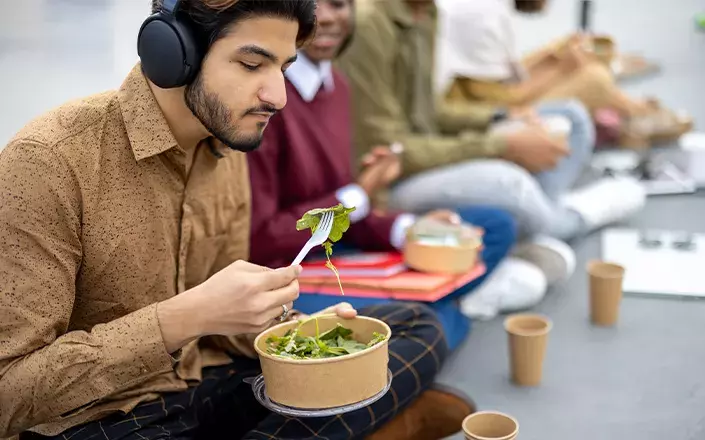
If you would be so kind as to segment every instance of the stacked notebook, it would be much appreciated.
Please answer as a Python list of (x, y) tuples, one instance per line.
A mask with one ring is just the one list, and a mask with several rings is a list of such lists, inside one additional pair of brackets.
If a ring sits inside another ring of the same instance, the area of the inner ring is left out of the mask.
[[(402, 255), (395, 253), (355, 253), (330, 259), (339, 272), (342, 285), (346, 296), (379, 298), (428, 302), (434, 302), (439, 300), (483, 275), (486, 269), (484, 265), (480, 263), (468, 273), (457, 275), (430, 274), (413, 271), (404, 265)], [(301, 294), (342, 295), (337, 280), (329, 268), (325, 268), (325, 261), (303, 263), (304, 270), (299, 279)]]

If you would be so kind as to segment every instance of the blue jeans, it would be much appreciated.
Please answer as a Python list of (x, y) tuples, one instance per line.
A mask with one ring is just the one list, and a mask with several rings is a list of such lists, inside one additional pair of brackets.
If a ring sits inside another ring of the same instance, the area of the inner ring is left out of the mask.
[(596, 141), (596, 134), (594, 124), (590, 115), (585, 107), (579, 101), (558, 101), (539, 105), (537, 111), (540, 117), (561, 116), (571, 121), (572, 129), (569, 139), (570, 149), (570, 154), (558, 163), (556, 168), (536, 175), (537, 180), (544, 191), (549, 197), (554, 200), (572, 188), (591, 159)]
[(593, 124), (585, 108), (579, 103), (570, 101), (543, 105), (538, 110), (542, 116), (562, 116), (571, 120), (572, 130), (569, 140), (572, 152), (553, 170), (535, 175), (516, 164), (500, 159), (480, 159), (470, 160), (421, 172), (398, 183), (392, 188), (390, 195), (390, 206), (396, 209), (412, 212), (425, 212), (436, 209), (458, 209), (464, 206), (491, 205), (507, 210), (516, 218), (521, 237), (545, 234), (564, 240), (569, 240), (585, 232), (585, 223), (578, 213), (561, 205), (556, 199), (571, 188), (579, 178), (593, 151), (595, 135)]
[[(492, 273), (499, 263), (510, 252), (516, 241), (516, 226), (513, 218), (507, 211), (487, 206), (474, 206), (457, 209), (458, 213), (465, 221), (485, 230), (484, 247), (482, 257), (487, 269), (484, 275), (446, 297), (429, 305), (436, 313), (443, 326), (450, 349), (456, 348), (468, 334), (470, 329), (470, 322), (458, 309), (456, 299), (477, 287)], [(344, 297), (329, 295), (320, 295), (302, 294), (296, 302), (294, 307), (304, 313), (311, 314), (342, 301), (348, 302), (358, 309), (373, 305), (385, 303), (395, 300), (374, 298)]]

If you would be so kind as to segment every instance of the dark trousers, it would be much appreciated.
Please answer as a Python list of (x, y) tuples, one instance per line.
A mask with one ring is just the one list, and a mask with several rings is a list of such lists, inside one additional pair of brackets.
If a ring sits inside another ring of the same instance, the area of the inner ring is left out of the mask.
[[(388, 323), (393, 331), (389, 346), (390, 356), (389, 367), (394, 376), (391, 390), (380, 400), (368, 407), (348, 414), (326, 418), (292, 418), (270, 413), (255, 400), (250, 385), (244, 383), (242, 379), (260, 374), (259, 361), (237, 357), (230, 365), (205, 369), (202, 382), (184, 392), (165, 394), (158, 400), (141, 404), (128, 414), (115, 414), (98, 421), (75, 427), (51, 439), (62, 440), (213, 439), (244, 439), (248, 440), (291, 439), (321, 439), (338, 440), (363, 438), (389, 420), (413, 400), (432, 383), (449, 353), (441, 326), (432, 310), (422, 304), (407, 303), (372, 306), (359, 312), (364, 315), (378, 318)], [(33, 434), (21, 438), (48, 438)]]

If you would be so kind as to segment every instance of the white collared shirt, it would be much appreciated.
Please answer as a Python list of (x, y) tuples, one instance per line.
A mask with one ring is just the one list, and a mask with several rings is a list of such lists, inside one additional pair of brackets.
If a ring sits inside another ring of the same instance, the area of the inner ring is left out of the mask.
[(512, 6), (508, 0), (444, 0), (439, 3), (441, 30), (437, 43), (438, 58), (436, 75), (438, 91), (442, 93), (456, 75), (488, 81), (517, 81), (524, 77), (525, 73), (520, 65), (516, 39), (514, 19)]
[(317, 64), (308, 59), (303, 53), (299, 52), (297, 60), (286, 70), (285, 75), (288, 80), (292, 83), (303, 99), (307, 102), (311, 102), (321, 88), (322, 87), (331, 92), (335, 87), (331, 61), (322, 61)]
[[(304, 101), (311, 102), (322, 87), (327, 91), (331, 91), (335, 88), (332, 65), (331, 61), (323, 61), (317, 64), (308, 59), (303, 53), (299, 51), (297, 60), (286, 70), (285, 75)], [(353, 207), (357, 208), (349, 216), (352, 223), (358, 222), (366, 218), (370, 213), (370, 200), (366, 192), (358, 184), (350, 184), (340, 188), (336, 192), (336, 199), (347, 208)], [(401, 214), (393, 224), (390, 240), (393, 246), (401, 250), (405, 242), (406, 230), (417, 220), (413, 214)]]

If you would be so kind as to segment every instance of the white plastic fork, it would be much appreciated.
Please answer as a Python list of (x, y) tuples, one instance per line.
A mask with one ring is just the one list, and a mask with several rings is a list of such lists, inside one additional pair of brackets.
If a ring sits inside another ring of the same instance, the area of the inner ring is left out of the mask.
[(311, 249), (324, 243), (328, 238), (332, 229), (334, 216), (333, 212), (325, 212), (322, 217), (316, 230), (301, 250), (291, 265), (299, 265), (307, 255)]

